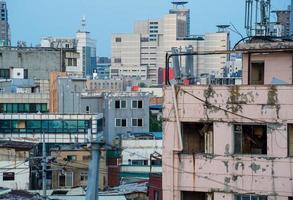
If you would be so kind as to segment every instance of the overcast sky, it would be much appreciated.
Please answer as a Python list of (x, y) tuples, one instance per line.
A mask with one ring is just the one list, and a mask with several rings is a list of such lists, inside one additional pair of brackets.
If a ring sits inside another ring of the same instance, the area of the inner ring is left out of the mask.
[[(111, 33), (117, 33), (132, 32), (133, 24), (135, 20), (159, 18), (168, 13), (168, 9), (172, 7), (169, 0), (6, 0), (9, 11), (9, 21), (11, 28), (13, 45), (19, 40), (26, 41), (28, 45), (32, 44), (33, 46), (39, 43), (41, 37), (46, 36), (56, 36), (73, 37), (80, 26), (80, 20), (82, 16), (86, 16), (87, 22), (87, 30), (91, 32), (92, 38), (97, 39), (97, 52), (98, 56), (111, 56)], [(244, 6), (245, 0), (190, 0), (187, 7), (191, 9), (191, 34), (203, 34), (206, 32), (216, 32), (216, 24), (226, 24), (233, 23), (239, 30), (243, 32), (244, 15)], [(286, 8), (291, 0), (272, 0), (272, 10)], [(238, 35), (232, 37), (233, 41), (240, 39)]]

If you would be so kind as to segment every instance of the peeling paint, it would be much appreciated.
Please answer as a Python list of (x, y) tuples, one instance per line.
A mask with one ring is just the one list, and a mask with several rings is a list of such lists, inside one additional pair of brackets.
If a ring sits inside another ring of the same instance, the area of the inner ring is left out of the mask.
[(238, 170), (240, 166), (241, 168), (242, 166), (242, 170), (244, 170), (244, 163), (242, 162), (237, 162), (235, 165), (235, 169)]
[(224, 164), (226, 168), (226, 172), (228, 173), (229, 172), (228, 168), (229, 166), (228, 165), (228, 161), (223, 161)]
[(260, 171), (260, 165), (255, 164), (257, 163), (253, 163), (249, 166), (254, 172), (255, 174), (259, 169)]
[(227, 144), (225, 146), (225, 155), (229, 155), (230, 154), (230, 150), (229, 152), (230, 148), (230, 146), (231, 145)]

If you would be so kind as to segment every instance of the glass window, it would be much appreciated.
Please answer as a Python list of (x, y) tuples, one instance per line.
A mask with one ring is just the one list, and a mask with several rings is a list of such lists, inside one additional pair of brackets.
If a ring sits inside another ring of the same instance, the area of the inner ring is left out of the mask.
[(132, 108), (135, 109), (139, 109), (137, 108), (141, 109), (143, 106), (143, 101), (141, 100), (133, 100), (132, 103)]
[(68, 187), (72, 187), (73, 185), (73, 172), (66, 172), (65, 175), (66, 179), (65, 177), (65, 186)]
[(127, 108), (126, 100), (121, 100), (121, 108), (125, 109), (126, 108)]
[(25, 112), (24, 105), (25, 104), (19, 104), (18, 106), (18, 110), (20, 113), (24, 113)]
[(39, 120), (29, 120), (25, 122), (27, 123), (27, 129), (41, 129), (42, 125), (41, 127), (41, 121)]
[(10, 127), (10, 121), (8, 120), (0, 120), (0, 128), (3, 129), (9, 129)]
[(121, 119), (116, 119), (115, 121), (115, 125), (116, 127), (120, 127), (121, 125)]
[(65, 120), (64, 123), (64, 129), (77, 129), (78, 125), (76, 120)]
[(3, 181), (14, 181), (15, 179), (15, 173), (13, 172), (3, 172)]
[(7, 113), (12, 113), (12, 104), (7, 104)]
[(41, 112), (41, 104), (36, 104), (36, 110), (37, 112)]
[(48, 126), (49, 124), (48, 131), (51, 132), (63, 132), (63, 126), (62, 121), (56, 120), (51, 120), (47, 121), (49, 122)]
[(48, 112), (47, 105), (48, 104), (42, 104), (41, 107), (41, 112)]
[(24, 103), (24, 112), (30, 112), (30, 104), (26, 103), (25, 105)]

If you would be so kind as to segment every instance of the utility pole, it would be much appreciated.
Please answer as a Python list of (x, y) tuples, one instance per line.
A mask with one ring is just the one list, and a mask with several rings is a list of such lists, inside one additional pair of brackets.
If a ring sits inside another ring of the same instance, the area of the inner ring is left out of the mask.
[(100, 150), (100, 144), (98, 143), (93, 143), (91, 144), (92, 154), (92, 159), (90, 163), (88, 177), (89, 177), (87, 185), (86, 200), (97, 200), (99, 199), (98, 195), (99, 185), (99, 168)]
[(43, 199), (45, 200), (47, 199), (46, 190), (46, 175), (47, 165), (46, 150), (45, 138), (45, 134), (43, 131), (43, 136), (42, 151), (42, 183)]
[(99, 187), (99, 175), (100, 155), (100, 150), (104, 143), (103, 140), (99, 140), (97, 135), (96, 141), (93, 142), (92, 139), (92, 130), (90, 129), (89, 128), (88, 133), (89, 145), (91, 149), (92, 158), (90, 164), (88, 174), (87, 189), (86, 196), (86, 200), (97, 200), (99, 199), (98, 195)]

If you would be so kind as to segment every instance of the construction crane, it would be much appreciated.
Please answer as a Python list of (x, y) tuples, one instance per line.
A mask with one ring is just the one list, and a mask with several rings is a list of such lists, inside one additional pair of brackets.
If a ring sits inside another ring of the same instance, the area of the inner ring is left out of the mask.
[(271, 21), (270, 23), (271, 4), (271, 0), (245, 0), (245, 28), (248, 36), (268, 36), (272, 33), (270, 33), (270, 29)]

